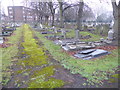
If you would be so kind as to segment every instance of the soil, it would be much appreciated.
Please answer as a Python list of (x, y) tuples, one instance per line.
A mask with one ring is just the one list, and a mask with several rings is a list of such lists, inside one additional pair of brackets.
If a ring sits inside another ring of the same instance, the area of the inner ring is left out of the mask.
[(6, 48), (12, 46), (14, 44), (6, 43), (2, 43), (4, 44), (0, 44), (0, 48)]

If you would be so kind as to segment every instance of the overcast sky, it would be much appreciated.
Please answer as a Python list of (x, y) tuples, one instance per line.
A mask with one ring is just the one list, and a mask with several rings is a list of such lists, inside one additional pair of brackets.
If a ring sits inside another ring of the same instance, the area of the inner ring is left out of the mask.
[[(107, 3), (106, 2), (102, 2), (100, 3), (100, 0), (84, 0), (85, 3), (87, 3), (89, 5), (89, 7), (91, 7), (93, 11), (93, 12), (97, 13), (96, 12), (98, 12), (101, 11), (102, 12), (104, 10), (104, 11), (112, 11), (112, 5), (111, 5), (111, 2), (110, 2), (111, 0), (107, 0)], [(12, 4), (12, 0), (1, 0), (1, 4), (3, 9), (4, 8), (5, 12), (7, 14), (7, 6), (12, 6), (13, 4)], [(15, 6), (22, 6), (23, 5), (23, 3), (21, 3), (23, 0), (14, 0), (14, 4)], [(79, 0), (67, 0), (67, 1), (74, 1), (74, 2)], [(106, 0), (103, 0), (103, 1), (106, 1)], [(116, 0), (118, 2), (119, 0)], [(31, 1), (34, 1), (34, 0)], [(102, 1), (102, 0), (101, 1)]]

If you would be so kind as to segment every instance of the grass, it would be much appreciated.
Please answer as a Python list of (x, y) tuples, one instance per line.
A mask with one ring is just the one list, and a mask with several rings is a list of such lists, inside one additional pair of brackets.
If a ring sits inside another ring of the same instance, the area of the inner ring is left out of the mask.
[[(105, 37), (104, 37), (90, 33), (91, 32), (81, 31), (78, 33), (83, 36), (89, 35), (92, 36), (90, 39), (81, 39), (81, 41), (99, 41), (101, 37), (102, 38), (107, 38)], [(66, 34), (68, 38), (76, 37), (75, 36), (75, 31), (73, 30), (70, 31), (72, 32), (69, 32)]]
[[(86, 60), (76, 59), (73, 57), (68, 55), (67, 53), (63, 52), (62, 53), (61, 47), (54, 44), (53, 43), (52, 41), (45, 39), (43, 35), (38, 33), (39, 32), (35, 32), (36, 34), (39, 38), (44, 44), (45, 48), (48, 49), (51, 54), (54, 58), (54, 59), (59, 61), (64, 68), (69, 69), (71, 73), (76, 74), (80, 74), (84, 77), (88, 79), (87, 80), (89, 83), (90, 84), (94, 85), (96, 83), (103, 84), (102, 80), (108, 80), (107, 73), (108, 71), (110, 76), (111, 75), (116, 72), (112, 69), (117, 69), (118, 63), (118, 52), (117, 50), (113, 50), (111, 54), (104, 57), (99, 58), (91, 60)], [(94, 40), (98, 40), (100, 36), (95, 35), (91, 34), (93, 38), (92, 37), (91, 41)], [(80, 32), (85, 35), (89, 33), (86, 32)]]
[[(97, 34), (93, 34), (89, 32), (85, 31), (80, 31), (79, 34), (83, 36), (89, 35), (93, 37), (90, 38), (88, 39), (81, 39), (81, 41), (99, 41), (101, 37), (102, 38), (106, 39), (106, 36), (104, 36), (104, 37)], [(69, 28), (70, 32), (67, 32), (66, 35), (67, 38), (74, 38), (75, 36), (75, 31), (71, 29), (70, 30)], [(43, 36), (47, 36), (58, 35), (62, 35), (59, 31), (58, 33), (52, 34), (43, 34)], [(49, 31), (49, 30), (48, 29), (48, 31)], [(51, 31), (51, 30), (50, 29), (50, 31)]]
[(102, 35), (107, 36), (108, 35), (109, 27), (108, 25), (99, 25), (97, 26), (96, 27), (94, 33), (98, 35)]
[(6, 72), (2, 72), (2, 75), (5, 77), (9, 77), (7, 79), (3, 81), (4, 83), (3, 84), (7, 83), (8, 79), (9, 78), (10, 78), (11, 73), (9, 72), (9, 68), (7, 67), (10, 67), (12, 63), (11, 62), (16, 55), (17, 55), (18, 51), (18, 46), (21, 35), (21, 31), (20, 28), (16, 28), (18, 29), (15, 31), (14, 30), (14, 35), (13, 35), (9, 37), (7, 37), (9, 41), (5, 43), (13, 44), (12, 45), (6, 48), (0, 48), (1, 52), (2, 50), (2, 56), (1, 54), (0, 58), (2, 58), (2, 61), (0, 63), (2, 63), (2, 70)]

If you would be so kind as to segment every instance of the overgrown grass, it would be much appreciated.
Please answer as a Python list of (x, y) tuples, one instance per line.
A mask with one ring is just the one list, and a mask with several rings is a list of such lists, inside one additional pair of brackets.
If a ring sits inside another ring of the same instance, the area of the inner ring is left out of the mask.
[[(80, 74), (84, 77), (88, 79), (89, 84), (94, 85), (94, 83), (98, 83), (101, 84), (103, 83), (102, 80), (108, 80), (107, 73), (108, 71), (110, 76), (112, 74), (116, 71), (112, 69), (118, 69), (116, 68), (118, 65), (118, 52), (117, 50), (113, 50), (111, 54), (104, 57), (99, 58), (91, 60), (87, 60), (75, 59), (74, 57), (70, 56), (64, 52), (62, 52), (61, 47), (54, 44), (53, 43), (52, 41), (45, 39), (43, 35), (42, 35), (37, 32), (35, 32), (36, 34), (39, 38), (44, 44), (44, 45), (49, 51), (54, 58), (55, 59), (59, 61), (64, 68), (69, 69), (71, 73), (76, 74)], [(98, 37), (97, 38), (96, 40), (100, 37), (96, 35), (93, 36), (95, 36), (94, 38)], [(83, 32), (84, 35), (88, 34), (87, 32)]]
[(2, 75), (3, 77), (7, 77), (4, 81), (3, 79), (3, 84), (6, 84), (10, 77), (11, 73), (9, 72), (9, 68), (7, 67), (10, 67), (12, 63), (10, 62), (15, 59), (13, 58), (17, 55), (18, 51), (18, 45), (20, 41), (21, 36), (22, 34), (21, 35), (21, 30), (20, 29), (22, 28), (18, 28), (16, 31), (15, 30), (13, 34), (15, 34), (9, 37), (6, 38), (8, 38), (8, 42), (4, 42), (7, 43), (11, 44), (12, 45), (6, 48), (0, 48), (1, 52), (2, 50), (2, 56), (1, 54), (0, 58), (2, 58), (2, 62), (1, 60), (2, 66), (2, 71), (3, 69)]

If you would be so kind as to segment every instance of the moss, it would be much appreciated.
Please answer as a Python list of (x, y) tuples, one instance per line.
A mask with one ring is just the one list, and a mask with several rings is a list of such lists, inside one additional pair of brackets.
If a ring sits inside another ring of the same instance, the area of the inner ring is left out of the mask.
[(119, 78), (120, 78), (120, 74), (115, 74), (110, 77)]
[(20, 70), (16, 71), (16, 74), (20, 74), (24, 71), (23, 70)]
[(41, 70), (39, 70), (35, 71), (33, 75), (31, 76), (33, 77), (37, 76), (44, 75), (44, 77), (48, 77), (54, 74), (54, 66), (50, 66), (46, 67)]
[(32, 70), (30, 69), (21, 69), (23, 70), (19, 70), (14, 73), (16, 74), (20, 74), (24, 72), (30, 72)]
[(111, 75), (111, 77), (110, 77), (108, 82), (111, 83), (117, 83), (120, 78), (120, 75), (119, 77), (120, 74), (114, 74), (115, 75)]
[[(32, 71), (33, 73), (32, 75), (31, 73), (29, 84), (28, 82), (28, 87), (31, 88), (47, 88), (60, 87), (64, 84), (62, 80), (51, 78), (49, 77), (53, 75), (54, 75), (54, 71), (55, 67), (51, 65), (51, 67), (48, 62), (48, 57), (45, 53), (45, 49), (46, 50), (44, 47), (40, 47), (37, 43), (39, 43), (33, 38), (33, 36), (34, 38), (33, 33), (29, 27), (28, 25), (24, 25), (23, 28), (24, 32), (23, 30), (24, 42), (23, 41), (22, 45), (24, 48), (22, 54), (23, 54), (26, 56), (22, 59), (24, 60), (19, 60), (17, 64), (18, 65), (22, 65), (23, 67), (30, 66), (34, 68), (35, 67), (41, 67), (43, 64), (45, 67), (39, 70)], [(29, 72), (28, 68), (27, 70), (22, 70), (17, 71), (18, 74), (23, 72), (25, 71), (26, 74), (28, 70)], [(47, 64), (47, 68), (46, 66)]]
[(33, 34), (32, 31), (29, 30), (28, 26), (25, 25), (24, 28), (25, 28), (24, 31), (24, 43), (23, 41), (22, 45), (24, 48), (23, 52), (24, 51), (22, 54), (26, 54), (29, 58), (23, 59), (25, 60), (21, 61), (18, 62), (23, 64), (21, 65), (30, 66), (36, 66), (37, 64), (37, 66), (45, 64), (47, 64), (47, 55), (46, 57), (45, 52), (43, 52), (44, 49), (40, 47), (38, 46), (40, 45), (35, 44), (38, 42), (33, 38)]
[(48, 81), (40, 82), (42, 80), (39, 79), (35, 80), (30, 83), (29, 84), (29, 88), (35, 88), (33, 87), (40, 88), (45, 88), (43, 87), (50, 88), (55, 88), (60, 87), (64, 85), (64, 82), (61, 80), (56, 79), (54, 78), (50, 78)]

